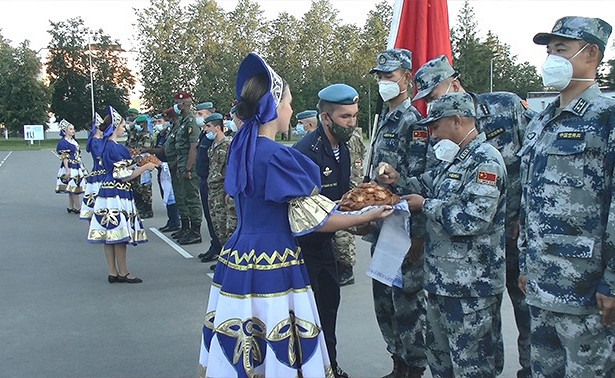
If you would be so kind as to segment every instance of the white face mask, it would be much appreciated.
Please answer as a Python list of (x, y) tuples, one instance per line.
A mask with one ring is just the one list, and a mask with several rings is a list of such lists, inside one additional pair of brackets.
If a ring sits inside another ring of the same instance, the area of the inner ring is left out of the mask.
[(439, 160), (447, 162), (452, 163), (460, 149), (459, 145), (455, 143), (449, 139), (442, 139), (434, 145), (433, 150), (434, 148), (435, 157)]
[(161, 124), (155, 124), (154, 127), (155, 130), (159, 132), (162, 131), (163, 127), (163, 125)]
[(445, 162), (452, 163), (460, 149), (460, 144), (462, 144), (467, 138), (476, 128), (472, 128), (466, 135), (458, 144), (449, 139), (443, 139), (434, 145), (434, 153), (437, 159)]
[(408, 90), (400, 91), (398, 83), (402, 80), (403, 76), (396, 82), (383, 80), (378, 83), (380, 96), (382, 97), (383, 101), (388, 101), (396, 97), (400, 94), (405, 92)]
[(542, 74), (543, 86), (550, 87), (558, 91), (565, 89), (569, 84), (571, 80), (578, 81), (595, 81), (592, 79), (572, 78), (573, 72), (573, 67), (570, 61), (582, 52), (585, 47), (590, 44), (586, 44), (576, 53), (569, 59), (557, 55), (549, 54), (541, 68)]
[(201, 127), (204, 126), (204, 117), (200, 116), (199, 117), (195, 117), (195, 121), (197, 125)]

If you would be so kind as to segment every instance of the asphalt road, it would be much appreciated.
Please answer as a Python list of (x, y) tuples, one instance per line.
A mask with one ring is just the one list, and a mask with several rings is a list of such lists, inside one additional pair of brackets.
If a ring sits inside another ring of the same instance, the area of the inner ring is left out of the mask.
[[(87, 223), (66, 212), (67, 196), (53, 193), (59, 161), (51, 150), (31, 151), (0, 152), (0, 377), (192, 377), (196, 376), (203, 315), (205, 311), (211, 279), (207, 276), (210, 264), (202, 264), (197, 258), (185, 258), (148, 228), (164, 225), (167, 217), (155, 184), (154, 218), (145, 220), (149, 243), (128, 249), (128, 268), (145, 282), (141, 284), (109, 284), (102, 246), (86, 243)], [(366, 243), (358, 240), (356, 284), (342, 288), (342, 300), (338, 321), (338, 357), (340, 366), (354, 377), (379, 377), (389, 373), (392, 365), (374, 317), (370, 281), (364, 273), (369, 262), (369, 250)], [(502, 310), (506, 360), (503, 377), (514, 377), (517, 369), (516, 332), (510, 301), (505, 299)], [(209, 247), (207, 231), (203, 226), (204, 243), (183, 248), (189, 255), (194, 257)], [(87, 168), (91, 168), (91, 157), (84, 156)]]

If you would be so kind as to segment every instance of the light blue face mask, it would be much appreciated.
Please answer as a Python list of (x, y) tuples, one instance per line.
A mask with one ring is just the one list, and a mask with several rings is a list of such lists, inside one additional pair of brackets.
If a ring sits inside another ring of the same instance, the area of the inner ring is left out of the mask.
[(174, 104), (173, 106), (174, 112), (178, 115), (180, 115), (181, 111), (178, 104)]
[(141, 125), (137, 124), (135, 124), (135, 129), (137, 132), (141, 132), (143, 129)]
[(171, 127), (171, 123), (169, 121), (165, 121), (165, 125), (168, 129), (169, 128)]
[(163, 125), (161, 124), (155, 124), (154, 127), (154, 129), (158, 132), (162, 131), (163, 127)]
[(212, 132), (207, 132), (206, 134), (206, 138), (210, 140), (214, 140), (216, 135)]
[(299, 122), (296, 126), (296, 131), (298, 135), (305, 135), (305, 132), (304, 125), (300, 123)]
[(195, 123), (199, 126), (201, 127), (204, 126), (205, 122), (204, 121), (204, 117), (200, 116), (196, 117), (195, 118)]

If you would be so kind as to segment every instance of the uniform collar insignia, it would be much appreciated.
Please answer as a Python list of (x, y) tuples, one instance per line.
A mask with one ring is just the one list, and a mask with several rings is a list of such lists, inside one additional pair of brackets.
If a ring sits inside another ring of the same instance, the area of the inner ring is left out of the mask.
[(573, 109), (572, 109), (575, 113), (582, 114), (587, 107), (589, 105), (587, 101), (582, 98), (580, 98), (573, 107)]
[(324, 168), (323, 174), (326, 178), (327, 177), (332, 173), (332, 171), (328, 166)]

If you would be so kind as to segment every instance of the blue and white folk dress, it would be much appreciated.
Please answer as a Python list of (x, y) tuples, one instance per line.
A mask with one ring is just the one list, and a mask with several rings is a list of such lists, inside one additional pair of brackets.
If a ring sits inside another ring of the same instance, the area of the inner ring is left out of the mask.
[(241, 192), (235, 199), (238, 222), (236, 229), (221, 251), (210, 291), (204, 323), (200, 356), (200, 362), (207, 377), (297, 377), (301, 371), (302, 377), (333, 377), (317, 309), (301, 251), (295, 238), (299, 231), (308, 232), (322, 224), (336, 205), (317, 194), (320, 186), (320, 173), (317, 166), (300, 152), (260, 136), (257, 141), (254, 162), (254, 193), (248, 198)]
[(111, 140), (105, 140), (102, 155), (102, 164), (105, 171), (105, 176), (101, 184), (95, 202), (87, 238), (89, 242), (109, 244), (128, 243), (135, 244), (148, 242), (142, 221), (138, 215), (135, 204), (130, 182), (125, 182), (121, 180), (132, 175), (133, 171), (133, 162), (127, 148)]
[(82, 202), (80, 216), (81, 219), (90, 220), (93, 214), (95, 201), (101, 184), (105, 177), (105, 170), (102, 164), (102, 153), (105, 140), (101, 138), (91, 138), (86, 149), (91, 153), (93, 161), (93, 167), (86, 179), (86, 186), (84, 196)]
[[(58, 193), (81, 194), (85, 191), (85, 179), (88, 173), (82, 162), (81, 155), (81, 151), (78, 143), (75, 139), (68, 140), (65, 138), (61, 138), (57, 144), (56, 151), (61, 161), (57, 176), (55, 192)], [(70, 178), (66, 178), (63, 174), (67, 173), (63, 163), (63, 159), (68, 159), (68, 167)]]

